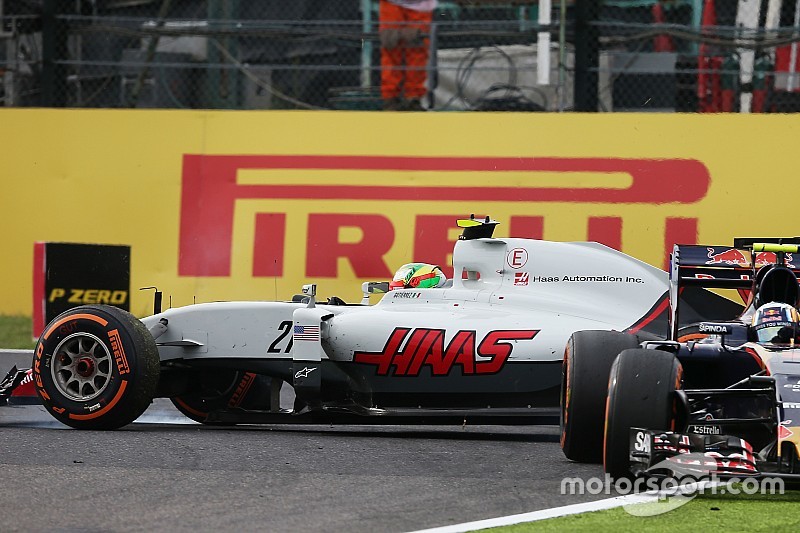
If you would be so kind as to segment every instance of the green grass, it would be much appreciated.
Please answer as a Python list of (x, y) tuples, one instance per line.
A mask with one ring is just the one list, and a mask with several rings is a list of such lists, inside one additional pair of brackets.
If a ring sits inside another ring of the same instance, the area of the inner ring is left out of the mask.
[(787, 490), (785, 494), (763, 495), (700, 495), (685, 505), (660, 515), (648, 517), (639, 517), (628, 514), (623, 508), (618, 508), (486, 530), (499, 533), (556, 532), (568, 531), (577, 533), (603, 531), (626, 532), (655, 531), (745, 531), (749, 532), (768, 531), (778, 533), (800, 531), (800, 492)]
[(36, 341), (32, 339), (32, 318), (18, 315), (0, 315), (0, 348), (11, 349), (33, 349)]

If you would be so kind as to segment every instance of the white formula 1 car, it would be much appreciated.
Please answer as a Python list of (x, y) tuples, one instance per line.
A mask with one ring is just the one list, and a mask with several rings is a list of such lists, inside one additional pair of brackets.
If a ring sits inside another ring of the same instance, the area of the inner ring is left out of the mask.
[[(248, 301), (203, 303), (158, 312), (141, 320), (112, 306), (83, 306), (66, 311), (47, 325), (36, 347), (30, 377), (43, 406), (58, 420), (77, 429), (118, 429), (139, 417), (155, 397), (168, 397), (184, 415), (199, 422), (213, 424), (308, 422), (370, 423), (481, 423), (504, 424), (558, 423), (564, 348), (572, 332), (587, 329), (627, 331), (635, 338), (666, 333), (668, 274), (611, 248), (592, 242), (563, 243), (517, 238), (491, 238), (497, 221), (472, 218), (458, 222), (464, 230), (453, 252), (454, 278), (439, 288), (389, 290), (376, 305), (369, 305), (369, 293), (386, 290), (388, 283), (365, 283), (365, 300), (358, 304), (347, 304), (335, 297), (316, 303), (313, 284), (291, 302)], [(295, 390), (294, 405), (280, 406), (280, 387), (286, 383)], [(0, 392), (13, 400), (14, 383), (25, 380), (11, 375)]]

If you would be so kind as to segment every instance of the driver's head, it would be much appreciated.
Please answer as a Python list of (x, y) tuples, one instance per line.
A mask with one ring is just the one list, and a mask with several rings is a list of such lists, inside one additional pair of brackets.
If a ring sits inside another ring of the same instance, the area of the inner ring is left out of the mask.
[(759, 343), (788, 344), (800, 334), (800, 316), (794, 307), (784, 303), (771, 302), (763, 305), (754, 313), (752, 327)]
[(434, 288), (443, 286), (446, 281), (446, 277), (440, 268), (435, 265), (424, 263), (410, 263), (402, 266), (398, 269), (389, 285), (390, 290), (402, 288)]

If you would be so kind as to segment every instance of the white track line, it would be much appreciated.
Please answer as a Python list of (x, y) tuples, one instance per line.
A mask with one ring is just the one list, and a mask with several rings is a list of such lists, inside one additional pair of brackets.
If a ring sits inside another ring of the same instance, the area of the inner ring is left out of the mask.
[[(416, 531), (412, 533), (460, 533), (542, 520), (577, 514), (611, 509), (628, 505), (644, 504), (659, 501), (665, 494), (674, 495), (668, 491), (646, 491), (648, 492), (629, 494), (595, 501), (552, 508), (532, 512), (439, 527)], [(697, 486), (703, 489), (716, 487), (727, 484), (727, 482), (703, 482)]]
[(458, 533), (535, 521), (582, 513), (611, 509), (631, 504), (646, 503), (657, 501), (660, 496), (656, 493), (643, 493), (620, 496), (591, 502), (576, 504), (513, 515), (421, 530), (413, 533)]

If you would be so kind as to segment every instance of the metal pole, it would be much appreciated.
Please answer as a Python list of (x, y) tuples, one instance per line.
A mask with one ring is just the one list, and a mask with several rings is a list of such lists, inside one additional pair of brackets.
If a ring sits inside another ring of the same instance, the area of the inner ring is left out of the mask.
[(587, 112), (597, 112), (599, 100), (598, 95), (599, 39), (599, 31), (593, 24), (599, 17), (599, 0), (576, 0), (575, 45), (575, 83), (574, 94), (576, 111)]
[(19, 37), (12, 32), (6, 37), (6, 56), (9, 68), (5, 71), (3, 76), (4, 96), (4, 107), (10, 107), (17, 105), (16, 98), (14, 73), (19, 72), (19, 60), (17, 46)]
[[(129, 107), (135, 108), (138, 104), (138, 100), (141, 89), (149, 72), (151, 62), (153, 61), (160, 36), (156, 33), (150, 39), (146, 52), (145, 61), (145, 65), (140, 71), (135, 85), (132, 91), (129, 103)], [(166, 17), (172, 0), (163, 0), (157, 18), (155, 27), (156, 31), (164, 25), (164, 20)]]
[(537, 83), (540, 85), (550, 85), (550, 31), (552, 4), (551, 0), (539, 0), (538, 24), (539, 28), (537, 35)]
[(566, 70), (566, 0), (560, 0), (560, 15), (559, 38), (559, 68), (558, 91), (558, 111), (563, 113), (565, 106), (565, 100)]
[(42, 28), (42, 82), (41, 105), (45, 107), (65, 107), (67, 100), (67, 67), (61, 61), (66, 58), (68, 27), (66, 22), (60, 15), (64, 13), (68, 3), (64, 0), (45, 0), (43, 5)]
[(435, 106), (435, 90), (438, 85), (438, 26), (435, 20), (431, 24), (429, 42), (429, 58), (427, 66), (427, 75), (428, 97), (429, 110), (433, 110)]
[(361, 0), (362, 24), (362, 32), (363, 36), (362, 40), (361, 59), (361, 87), (365, 89), (371, 87), (371, 68), (373, 48), (373, 44), (369, 36), (372, 29), (372, 0)]
[[(736, 21), (736, 25), (745, 39), (752, 39), (752, 38), (759, 26), (760, 10), (760, 0), (739, 0), (737, 10)], [(753, 71), (755, 60), (755, 50), (744, 48), (739, 51), (740, 61), (740, 70), (739, 75), (741, 88), (752, 87)], [(750, 113), (752, 100), (752, 88), (748, 90), (742, 90), (740, 96), (740, 113)], [(732, 73), (724, 73), (727, 75), (735, 75)]]
[[(796, 77), (797, 77), (795, 64), (796, 64), (798, 53), (798, 45), (796, 41), (793, 41), (790, 50), (790, 58), (788, 75), (787, 91), (793, 92), (797, 82)], [(796, 30), (800, 23), (800, 0), (795, 3), (794, 24), (795, 31), (793, 31), (792, 38), (796, 37)]]

